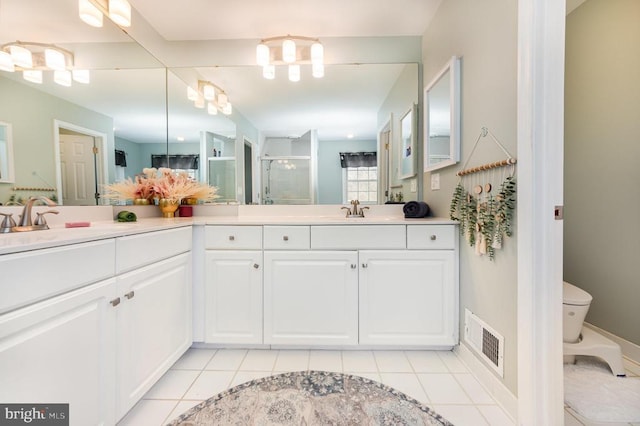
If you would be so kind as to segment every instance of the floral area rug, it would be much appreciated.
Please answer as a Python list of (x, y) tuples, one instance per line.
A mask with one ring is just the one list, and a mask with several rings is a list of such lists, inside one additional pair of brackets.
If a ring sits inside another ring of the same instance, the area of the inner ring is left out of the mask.
[(352, 375), (319, 371), (303, 371), (286, 373), (254, 380), (232, 388), (213, 397), (194, 407), (171, 422), (170, 426), (238, 425), (293, 425), (297, 426), (328, 425), (361, 426), (372, 425), (452, 425), (449, 422), (426, 406), (394, 389), (366, 378)]

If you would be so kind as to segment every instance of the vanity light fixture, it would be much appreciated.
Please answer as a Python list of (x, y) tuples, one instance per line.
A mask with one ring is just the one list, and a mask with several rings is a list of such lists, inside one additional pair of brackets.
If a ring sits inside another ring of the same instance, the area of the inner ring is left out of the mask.
[(43, 71), (54, 71), (54, 81), (64, 86), (71, 86), (72, 80), (86, 84), (90, 82), (90, 75), (88, 70), (74, 69), (74, 56), (72, 52), (63, 48), (51, 44), (17, 41), (0, 46), (0, 70), (11, 72), (22, 71), (24, 79), (32, 83), (41, 84), (43, 80)]
[(131, 27), (131, 4), (126, 0), (78, 0), (79, 15), (82, 21), (91, 26), (98, 27), (103, 27), (103, 16), (106, 16), (116, 24), (122, 27)]
[(288, 76), (290, 81), (299, 81), (301, 77), (300, 64), (311, 64), (313, 77), (321, 79), (324, 75), (324, 50), (323, 46), (317, 38), (313, 38), (301, 36), (286, 35), (262, 39), (257, 46), (256, 51), (256, 63), (263, 68), (263, 77), (267, 79), (275, 79), (275, 65), (288, 65)]
[(218, 111), (220, 111), (228, 115), (232, 113), (232, 106), (228, 99), (228, 96), (223, 89), (210, 81), (198, 80), (198, 88), (197, 90), (191, 87), (187, 86), (187, 99), (194, 101), (195, 108), (207, 108), (207, 112), (211, 115), (216, 115)]

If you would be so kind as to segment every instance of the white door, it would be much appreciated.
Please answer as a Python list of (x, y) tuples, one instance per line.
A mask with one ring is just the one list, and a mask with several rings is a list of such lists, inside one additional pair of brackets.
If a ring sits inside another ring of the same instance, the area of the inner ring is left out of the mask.
[(265, 313), (264, 336), (264, 344), (330, 344), (347, 345), (358, 344), (358, 284), (357, 251), (320, 251), (316, 252), (296, 251), (271, 252), (267, 251), (264, 255), (264, 309)]
[(115, 425), (115, 328), (117, 307), (113, 307), (110, 302), (115, 296), (115, 279), (109, 279), (0, 316), (0, 400), (4, 403), (69, 403), (70, 426)]
[(437, 250), (423, 251), (414, 251), (359, 251), (360, 274), (359, 317), (360, 319), (360, 344), (403, 345), (423, 345), (452, 347), (458, 343), (457, 310), (458, 301), (454, 269), (454, 250)]
[(206, 251), (205, 305), (205, 343), (245, 343), (258, 344), (262, 343), (262, 294), (262, 251)]
[(117, 277), (117, 293), (121, 300), (117, 310), (117, 375), (119, 381), (116, 393), (116, 408), (118, 420), (124, 416), (133, 406), (192, 344), (190, 261), (191, 254), (187, 253), (139, 269)]
[(96, 205), (97, 182), (96, 179), (96, 157), (97, 149), (94, 136), (78, 135), (60, 134), (60, 156), (63, 205)]

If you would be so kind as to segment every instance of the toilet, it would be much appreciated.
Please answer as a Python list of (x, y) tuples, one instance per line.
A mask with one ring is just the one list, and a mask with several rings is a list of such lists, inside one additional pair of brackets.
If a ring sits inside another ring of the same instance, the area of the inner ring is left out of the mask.
[(589, 293), (567, 282), (563, 282), (563, 350), (565, 363), (575, 363), (575, 355), (595, 356), (607, 362), (613, 374), (617, 376), (625, 376), (626, 374), (623, 366), (620, 346), (616, 343), (587, 327), (583, 327), (583, 323), (593, 298)]

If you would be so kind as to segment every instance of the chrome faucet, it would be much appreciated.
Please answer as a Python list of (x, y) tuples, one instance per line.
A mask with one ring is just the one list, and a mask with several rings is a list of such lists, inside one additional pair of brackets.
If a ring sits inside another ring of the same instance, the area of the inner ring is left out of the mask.
[(350, 204), (353, 206), (351, 208), (347, 207), (341, 207), (341, 209), (346, 210), (347, 210), (346, 216), (347, 218), (358, 217), (364, 217), (364, 209), (368, 210), (370, 208), (365, 206), (366, 207), (359, 208), (357, 207), (361, 204), (360, 203), (356, 198), (355, 200), (351, 200)]
[(19, 225), (12, 227), (10, 232), (14, 232), (38, 230), (49, 229), (43, 216), (48, 213), (57, 214), (59, 212), (55, 210), (51, 210), (41, 213), (37, 213), (37, 217), (35, 223), (32, 222), (32, 207), (36, 202), (40, 201), (51, 207), (58, 205), (47, 197), (41, 196), (30, 197), (25, 204), (20, 218)]

